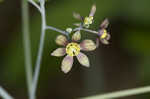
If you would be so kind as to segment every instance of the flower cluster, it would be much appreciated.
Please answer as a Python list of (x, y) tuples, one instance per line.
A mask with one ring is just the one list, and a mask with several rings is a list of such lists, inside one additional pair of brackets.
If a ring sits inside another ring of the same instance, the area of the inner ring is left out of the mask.
[[(63, 47), (58, 48), (51, 53), (52, 56), (56, 56), (58, 57), (65, 56), (63, 60), (61, 65), (61, 69), (64, 73), (68, 73), (71, 69), (73, 64), (73, 59), (76, 55), (76, 57), (80, 64), (86, 67), (89, 67), (90, 65), (90, 63), (88, 57), (81, 51), (92, 51), (96, 49), (99, 45), (99, 41), (100, 42), (104, 44), (108, 44), (109, 43), (108, 40), (110, 39), (110, 35), (107, 31), (106, 28), (107, 28), (109, 23), (108, 19), (106, 19), (102, 22), (98, 31), (95, 31), (96, 36), (97, 34), (96, 43), (93, 41), (89, 39), (86, 39), (82, 41), (80, 41), (81, 39), (81, 30), (84, 30), (90, 27), (90, 26), (93, 22), (93, 18), (96, 11), (96, 7), (97, 6), (93, 5), (90, 12), (89, 16), (85, 17), (79, 16), (81, 15), (77, 13), (73, 13), (74, 18), (75, 18), (81, 21), (80, 23), (74, 25), (78, 26), (79, 27), (75, 29), (69, 28), (67, 28), (66, 31), (67, 35), (58, 35), (56, 38), (56, 44), (57, 44)], [(73, 32), (73, 34), (70, 38), (70, 33), (71, 35)]]

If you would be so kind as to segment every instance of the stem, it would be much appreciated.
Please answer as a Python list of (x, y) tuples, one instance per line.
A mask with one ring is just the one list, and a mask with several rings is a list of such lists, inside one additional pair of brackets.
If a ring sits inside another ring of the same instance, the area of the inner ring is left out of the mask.
[(73, 31), (81, 30), (84, 31), (95, 34), (99, 34), (98, 33), (97, 31), (92, 31), (94, 30), (87, 29), (80, 27), (79, 28), (75, 28)]
[(7, 93), (1, 86), (0, 89), (0, 96), (4, 99), (15, 99)]
[(41, 9), (39, 5), (37, 4), (32, 0), (27, 0), (34, 6), (41, 12)]
[(46, 29), (49, 29), (60, 33), (66, 35), (68, 39), (70, 39), (69, 34), (68, 32), (61, 30), (57, 28), (51, 26), (47, 26)]
[(64, 31), (51, 26), (47, 26), (46, 29), (48, 29), (61, 33), (65, 35), (68, 35), (68, 33)]
[(43, 50), (44, 44), (45, 35), (46, 25), (46, 21), (45, 6), (45, 1), (43, 0), (40, 1), (41, 7), (41, 9), (42, 13), (41, 11), (42, 25), (41, 34), (40, 43), (39, 47), (38, 54), (36, 62), (34, 75), (33, 80), (32, 86), (31, 99), (35, 99), (36, 90), (37, 88), (38, 80), (40, 72), (40, 68), (42, 57)]
[(96, 31), (91, 30), (82, 28), (79, 30), (81, 30), (92, 33), (97, 34), (99, 33)]
[(29, 23), (28, 19), (29, 21), (28, 12), (28, 4), (27, 0), (22, 0), (22, 25), (23, 39), (24, 50), (25, 48), (24, 52), (25, 58), (25, 66), (26, 76), (28, 89), (28, 93), (29, 97), (30, 97), (32, 82), (32, 65), (31, 52), (30, 43), (29, 28)]
[(101, 95), (91, 96), (84, 98), (79, 98), (82, 99), (112, 99), (116, 98), (114, 99), (128, 96), (141, 94), (150, 92), (150, 86), (145, 86), (147, 87), (136, 88), (130, 89), (119, 91), (114, 92), (110, 93), (103, 94)]

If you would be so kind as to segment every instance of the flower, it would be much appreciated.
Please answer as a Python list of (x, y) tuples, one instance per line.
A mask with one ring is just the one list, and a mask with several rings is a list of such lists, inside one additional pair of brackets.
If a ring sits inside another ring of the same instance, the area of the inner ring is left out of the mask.
[(89, 28), (89, 27), (93, 22), (93, 17), (96, 11), (96, 5), (93, 5), (90, 12), (89, 16), (86, 16), (84, 19), (81, 15), (80, 17), (80, 14), (76, 13), (73, 13), (74, 18), (75, 18), (82, 21), (82, 24), (74, 24), (78, 26), (81, 25), (83, 25), (83, 27), (88, 28)]
[(96, 11), (96, 5), (93, 5), (90, 12), (89, 16), (84, 18), (83, 26), (87, 28), (89, 28), (89, 24), (90, 26), (93, 22), (93, 17)]
[(98, 32), (99, 39), (98, 37), (97, 42), (98, 45), (99, 40), (104, 44), (109, 44), (108, 40), (109, 40), (111, 36), (110, 35), (107, 31), (106, 28), (108, 27), (109, 23), (108, 19), (105, 19), (100, 26), (100, 28)]
[(76, 31), (73, 35), (72, 37), (72, 41), (68, 41), (66, 37), (63, 35), (58, 35), (56, 38), (56, 42), (59, 46), (60, 45), (64, 47), (58, 48), (51, 53), (52, 56), (56, 56), (58, 57), (66, 55), (63, 60), (61, 65), (61, 69), (64, 73), (68, 73), (71, 69), (73, 64), (73, 57), (76, 56), (80, 64), (86, 67), (89, 67), (90, 65), (88, 57), (83, 53), (80, 51), (92, 51), (96, 49), (96, 47), (95, 43), (91, 40), (88, 39), (84, 40), (79, 44), (76, 42), (78, 41), (82, 38), (81, 37), (80, 31)]

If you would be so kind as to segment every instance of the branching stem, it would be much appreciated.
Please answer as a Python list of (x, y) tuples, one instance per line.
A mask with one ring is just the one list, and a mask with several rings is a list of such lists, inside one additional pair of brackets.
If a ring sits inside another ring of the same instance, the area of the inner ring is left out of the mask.
[(40, 4), (41, 8), (39, 9), (41, 9), (41, 13), (42, 23), (41, 28), (42, 26), (41, 33), (40, 42), (38, 52), (37, 58), (35, 66), (35, 69), (34, 73), (32, 86), (31, 95), (31, 99), (35, 99), (36, 95), (35, 96), (38, 82), (38, 80), (40, 72), (40, 67), (42, 59), (43, 50), (44, 46), (45, 35), (46, 29), (46, 20), (45, 5), (45, 0), (40, 0)]
[(69, 35), (68, 34), (67, 32), (56, 28), (51, 26), (47, 26), (46, 29), (48, 29), (61, 33), (65, 35)]
[(32, 0), (27, 0), (40, 11), (40, 14), (42, 12), (40, 6), (37, 4)]

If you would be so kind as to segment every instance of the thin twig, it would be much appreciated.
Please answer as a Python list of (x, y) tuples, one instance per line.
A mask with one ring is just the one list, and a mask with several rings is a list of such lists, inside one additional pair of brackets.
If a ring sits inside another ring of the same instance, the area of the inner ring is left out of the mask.
[(128, 96), (141, 94), (150, 92), (150, 86), (144, 86), (146, 87), (136, 88), (130, 89), (118, 91), (104, 94), (100, 95), (91, 96), (83, 98), (79, 98), (82, 99), (114, 99)]
[(29, 97), (30, 97), (32, 82), (32, 65), (31, 50), (30, 42), (29, 29), (29, 19), (28, 15), (29, 17), (28, 12), (28, 1), (26, 0), (22, 0), (22, 25), (23, 39), (24, 50), (25, 60), (25, 68), (27, 83), (28, 89), (28, 93)]
[(56, 28), (51, 26), (47, 26), (46, 29), (48, 29), (61, 33), (65, 35), (69, 35), (68, 34), (67, 32)]
[(99, 34), (98, 33), (97, 31), (92, 31), (94, 30), (87, 29), (80, 27), (79, 28), (75, 28), (73, 31), (81, 30), (84, 31), (95, 34)]
[(39, 5), (37, 4), (32, 0), (27, 0), (34, 6), (41, 12), (41, 9)]
[(99, 33), (96, 31), (91, 30), (82, 28), (79, 30), (81, 30), (92, 33), (97, 34)]
[(31, 99), (35, 99), (36, 95), (35, 96), (38, 82), (38, 80), (40, 72), (40, 67), (42, 59), (43, 50), (44, 46), (45, 35), (46, 25), (46, 21), (45, 6), (45, 0), (41, 0), (40, 2), (41, 8), (42, 13), (41, 11), (42, 24), (41, 35), (39, 47), (37, 58), (35, 66), (35, 68), (33, 80), (32, 86)]
[(0, 89), (0, 96), (4, 99), (15, 99), (7, 93), (1, 86)]

